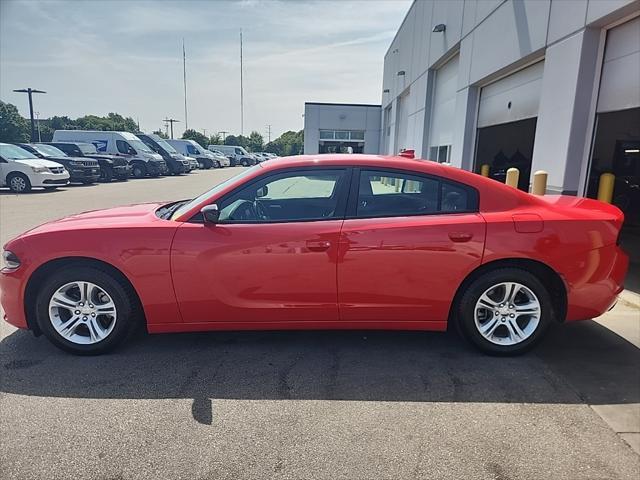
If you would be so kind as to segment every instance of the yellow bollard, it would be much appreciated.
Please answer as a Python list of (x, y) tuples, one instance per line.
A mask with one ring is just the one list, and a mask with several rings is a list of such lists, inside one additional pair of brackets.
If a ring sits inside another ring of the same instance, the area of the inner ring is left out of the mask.
[(481, 167), (481, 169), (480, 174), (485, 177), (489, 177), (490, 168), (488, 164), (483, 164)]
[(510, 186), (516, 188), (518, 187), (519, 175), (519, 170), (516, 168), (511, 167), (507, 171), (505, 184)]
[(611, 173), (604, 173), (600, 176), (599, 181), (598, 193), (597, 200), (607, 203), (611, 203), (612, 202), (614, 186), (615, 179), (615, 175)]
[(534, 177), (533, 182), (532, 189), (531, 193), (535, 195), (545, 195), (546, 191), (548, 173), (543, 170), (539, 170), (534, 173)]

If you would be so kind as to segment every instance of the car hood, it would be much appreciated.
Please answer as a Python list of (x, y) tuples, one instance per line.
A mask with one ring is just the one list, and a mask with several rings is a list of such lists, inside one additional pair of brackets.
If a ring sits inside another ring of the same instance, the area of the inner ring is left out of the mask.
[(127, 228), (147, 225), (151, 222), (158, 221), (165, 221), (160, 219), (155, 215), (155, 211), (165, 203), (150, 203), (124, 206), (101, 210), (95, 210), (73, 215), (57, 220), (43, 224), (24, 233), (21, 237), (26, 237), (33, 235), (59, 231), (116, 228)]
[(51, 160), (38, 158), (39, 159), (25, 160), (12, 160), (21, 164), (30, 166), (35, 167), (44, 167), (51, 168), (63, 166), (59, 163)]

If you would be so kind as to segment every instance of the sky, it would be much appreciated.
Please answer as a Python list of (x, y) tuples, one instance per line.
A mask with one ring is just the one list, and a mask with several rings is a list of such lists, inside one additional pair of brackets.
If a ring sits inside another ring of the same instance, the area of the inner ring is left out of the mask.
[(182, 57), (182, 39), (185, 43), (187, 78), (188, 126), (209, 134), (224, 130), (234, 134), (240, 133), (240, 82), (239, 33), (242, 28), (244, 48), (244, 134), (256, 129), (267, 139), (267, 125), (272, 124), (272, 140), (285, 131), (303, 129), (304, 102), (380, 103), (384, 55), (411, 4), (411, 0), (309, 1), (296, 0), (130, 1), (110, 0), (74, 1), (0, 0), (0, 100), (16, 105), (23, 116), (28, 117), (28, 102), (25, 94), (13, 93), (13, 89), (31, 87), (48, 92), (34, 97), (34, 108), (43, 119), (58, 114), (74, 118), (88, 114), (105, 115), (112, 111), (137, 119), (143, 132), (164, 128), (162, 120), (167, 116), (180, 120), (173, 128), (180, 134), (185, 127)]

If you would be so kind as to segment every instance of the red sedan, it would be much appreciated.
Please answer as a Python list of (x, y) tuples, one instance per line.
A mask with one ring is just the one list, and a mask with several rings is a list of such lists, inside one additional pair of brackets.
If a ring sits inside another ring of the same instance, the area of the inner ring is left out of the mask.
[(137, 322), (143, 322), (151, 333), (218, 330), (303, 329), (367, 329), (444, 330), (454, 323), (466, 338), (488, 354), (518, 354), (535, 345), (551, 323), (593, 318), (610, 309), (621, 289), (629, 260), (617, 244), (624, 216), (616, 207), (588, 199), (564, 196), (533, 196), (470, 172), (432, 162), (404, 158), (360, 155), (328, 155), (283, 158), (253, 166), (192, 200), (163, 204), (144, 204), (83, 213), (37, 227), (5, 244), (5, 265), (0, 276), (1, 299), (8, 323), (46, 335), (56, 346), (77, 354), (100, 354), (118, 345)]

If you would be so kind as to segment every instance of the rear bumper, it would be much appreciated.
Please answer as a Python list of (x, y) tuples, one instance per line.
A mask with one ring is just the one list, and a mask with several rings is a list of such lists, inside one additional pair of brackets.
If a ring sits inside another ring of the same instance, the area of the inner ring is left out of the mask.
[(577, 276), (572, 274), (568, 282), (568, 296), (567, 321), (588, 319), (597, 317), (605, 313), (613, 307), (617, 301), (618, 296), (624, 289), (624, 281), (628, 269), (629, 261), (628, 255), (616, 244), (589, 251), (585, 261), (581, 262), (582, 267)]

